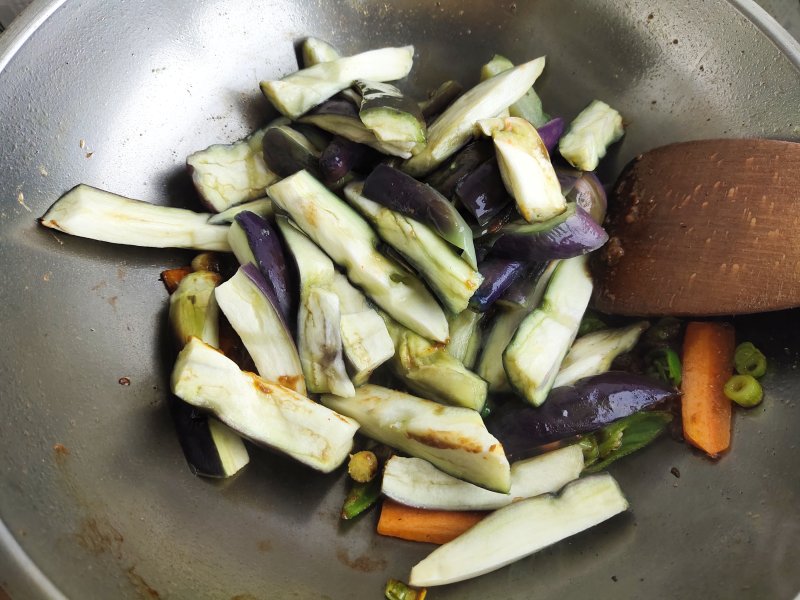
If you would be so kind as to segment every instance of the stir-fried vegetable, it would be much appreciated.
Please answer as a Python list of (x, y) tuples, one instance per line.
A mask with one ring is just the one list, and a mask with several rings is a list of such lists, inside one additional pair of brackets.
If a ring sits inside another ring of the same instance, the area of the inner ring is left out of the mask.
[(567, 132), (561, 139), (559, 143), (559, 150), (562, 156), (574, 166), (584, 171), (592, 171), (597, 168), (600, 159), (604, 157), (608, 146), (620, 139), (624, 133), (621, 115), (607, 104), (599, 100), (595, 100), (572, 121)]
[(723, 390), (725, 394), (728, 398), (742, 407), (749, 408), (756, 406), (761, 403), (763, 396), (763, 391), (759, 382), (752, 375), (733, 375), (725, 384)]
[(442, 544), (452, 541), (486, 517), (487, 513), (482, 511), (458, 511), (427, 509), (406, 506), (387, 498), (383, 502), (377, 526), (377, 532), (382, 535), (414, 541)]

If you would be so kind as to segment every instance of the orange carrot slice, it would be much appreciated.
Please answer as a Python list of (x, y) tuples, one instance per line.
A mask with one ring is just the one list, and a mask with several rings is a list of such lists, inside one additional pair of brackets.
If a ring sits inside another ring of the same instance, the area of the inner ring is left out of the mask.
[(377, 528), (378, 534), (414, 541), (428, 542), (436, 544), (443, 544), (450, 541), (463, 533), (485, 517), (489, 513), (485, 511), (453, 511), (420, 509), (401, 504), (387, 498), (383, 502)]
[(688, 442), (715, 458), (729, 448), (731, 428), (731, 402), (724, 394), (723, 387), (732, 374), (732, 365), (735, 346), (735, 332), (729, 324), (712, 322), (689, 322), (685, 333), (683, 351), (683, 372), (681, 409), (684, 436)]

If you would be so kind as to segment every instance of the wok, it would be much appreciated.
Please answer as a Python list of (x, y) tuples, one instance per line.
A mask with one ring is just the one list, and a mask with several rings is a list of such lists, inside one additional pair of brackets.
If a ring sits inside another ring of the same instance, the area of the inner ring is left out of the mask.
[[(604, 164), (607, 180), (638, 152), (673, 141), (720, 136), (797, 137), (800, 100), (800, 48), (751, 1), (548, 0), (507, 2), (346, 1), (74, 1), (37, 2), (0, 40), (0, 318), (4, 342), (0, 348), (0, 453), (0, 584), (12, 598), (379, 598), (387, 577), (401, 577), (432, 548), (374, 535), (374, 513), (348, 526), (336, 519), (345, 486), (340, 475), (323, 476), (257, 448), (244, 474), (229, 483), (210, 482), (191, 476), (174, 435), (166, 404), (170, 355), (164, 342), (166, 296), (157, 276), (162, 269), (187, 263), (188, 253), (111, 246), (39, 229), (34, 220), (63, 192), (80, 181), (158, 203), (194, 206), (196, 200), (183, 166), (187, 154), (213, 143), (238, 139), (271, 115), (256, 83), (295, 69), (294, 43), (305, 35), (319, 35), (349, 53), (388, 44), (414, 43), (419, 54), (409, 85), (417, 94), (451, 76), (474, 84), (478, 66), (497, 51), (517, 61), (547, 53), (548, 67), (538, 87), (549, 111), (571, 118), (595, 96), (619, 108), (628, 122), (627, 135)], [(431, 592), (430, 598), (792, 598), (800, 589), (800, 490), (797, 398), (800, 391), (800, 315), (795, 311), (736, 320), (738, 331), (764, 349), (770, 361), (762, 406), (736, 414), (732, 450), (716, 464), (667, 438), (611, 467), (632, 504), (631, 512), (489, 576)]]

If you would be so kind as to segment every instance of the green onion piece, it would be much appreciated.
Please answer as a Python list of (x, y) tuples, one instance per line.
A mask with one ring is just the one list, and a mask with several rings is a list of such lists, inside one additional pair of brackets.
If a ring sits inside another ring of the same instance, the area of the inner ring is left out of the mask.
[(729, 399), (743, 407), (748, 408), (756, 406), (762, 401), (763, 395), (763, 390), (759, 382), (753, 376), (744, 374), (732, 376), (726, 383), (724, 387), (724, 393)]
[(680, 386), (682, 379), (682, 369), (680, 359), (676, 351), (668, 347), (661, 347), (650, 351), (645, 358), (647, 365), (647, 373), (667, 383), (670, 383), (676, 387)]
[(426, 596), (427, 592), (426, 588), (414, 588), (398, 580), (392, 579), (387, 581), (385, 589), (385, 598), (388, 600), (424, 600)]
[(767, 365), (766, 358), (763, 353), (750, 342), (745, 342), (738, 345), (735, 351), (734, 358), (734, 363), (736, 371), (741, 375), (749, 375), (755, 378), (759, 378), (765, 374)]
[(657, 438), (666, 428), (673, 419), (673, 414), (662, 411), (643, 411), (621, 419), (607, 426), (594, 434), (599, 441), (598, 447), (599, 461), (585, 464), (584, 473), (595, 473), (604, 469), (613, 462), (644, 447)]
[(341, 513), (341, 519), (348, 520), (353, 519), (374, 505), (381, 495), (381, 477), (375, 477), (371, 481), (364, 483), (354, 482), (349, 492), (344, 501)]
[(608, 328), (608, 326), (599, 316), (595, 311), (587, 310), (584, 314), (579, 327), (577, 335), (578, 338), (590, 333)]
[(600, 458), (600, 454), (597, 440), (594, 434), (590, 434), (583, 437), (578, 441), (578, 445), (582, 450), (584, 458), (584, 468), (585, 468), (595, 463)]
[(656, 347), (670, 344), (677, 341), (680, 335), (683, 324), (680, 320), (674, 317), (665, 317), (660, 319), (643, 334), (643, 342), (648, 346)]

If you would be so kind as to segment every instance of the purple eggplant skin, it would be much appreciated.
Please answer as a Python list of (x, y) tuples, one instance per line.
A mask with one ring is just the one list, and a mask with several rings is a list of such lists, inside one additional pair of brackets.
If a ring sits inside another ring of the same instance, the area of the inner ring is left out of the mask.
[[(235, 217), (236, 222), (244, 231), (246, 235), (257, 266), (256, 270), (262, 274), (263, 284), (269, 289), (270, 293), (265, 292), (273, 303), (278, 309), (285, 323), (294, 323), (294, 316), (296, 312), (296, 304), (292, 274), (288, 268), (282, 245), (278, 234), (269, 222), (258, 215), (249, 211), (243, 211)], [(260, 282), (250, 277), (251, 270), (246, 270), (246, 274), (260, 287)]]
[(386, 164), (379, 164), (364, 181), (363, 196), (388, 208), (429, 226), (447, 241), (460, 248), (465, 249), (472, 246), (472, 232), (460, 214), (447, 199), (431, 186), (417, 180), (403, 172)]
[(320, 170), (326, 183), (330, 184), (339, 180), (352, 170), (360, 167), (369, 151), (368, 147), (339, 136), (335, 136), (321, 154), (319, 161)]
[(505, 226), (499, 231), (493, 245), (490, 256), (512, 258), (529, 262), (540, 262), (558, 258), (565, 259), (588, 253), (602, 246), (608, 239), (608, 234), (588, 213), (574, 203), (568, 203), (567, 208), (562, 214), (542, 223), (512, 223)]
[(562, 188), (562, 193), (568, 201), (575, 202), (582, 208), (589, 213), (598, 224), (603, 225), (607, 208), (607, 196), (604, 186), (594, 172), (585, 172), (570, 168), (556, 167), (556, 173)]
[(560, 117), (555, 117), (537, 129), (537, 131), (549, 153), (551, 153), (558, 143), (563, 134), (565, 127), (565, 121)]
[(193, 474), (207, 477), (224, 478), (226, 474), (210, 430), (207, 415), (175, 396), (170, 395), (168, 401), (169, 409), (173, 419), (178, 439), (189, 467)]
[(638, 374), (616, 371), (611, 371), (582, 379), (571, 386), (553, 388), (543, 406), (534, 407), (512, 399), (496, 409), (486, 421), (487, 428), (502, 444), (509, 461), (517, 461), (540, 453), (541, 446), (597, 430), (615, 421), (643, 410), (652, 409), (668, 402), (677, 400), (679, 393), (676, 389), (654, 378)]
[(459, 97), (463, 92), (463, 86), (458, 82), (454, 80), (448, 80), (443, 83), (435, 90), (430, 95), (429, 99), (421, 104), (422, 115), (428, 123), (432, 123), (434, 119)]
[(526, 267), (525, 262), (496, 258), (483, 262), (479, 267), (480, 274), (484, 276), (484, 280), (469, 301), (469, 307), (475, 312), (486, 312), (524, 272)]
[(482, 138), (464, 147), (451, 159), (426, 178), (425, 182), (436, 189), (447, 198), (452, 198), (459, 183), (474, 170), (486, 161), (495, 157), (495, 153), (492, 140), (486, 138)]
[(512, 282), (501, 296), (497, 299), (496, 303), (500, 306), (511, 308), (534, 309), (531, 305), (531, 300), (540, 279), (543, 275), (548, 266), (549, 262), (535, 262), (533, 263), (524, 263), (525, 266), (517, 278)]
[(481, 227), (485, 226), (512, 201), (508, 194), (502, 179), (499, 168), (495, 159), (490, 159), (479, 166), (460, 181), (455, 189), (455, 196), (463, 207), (473, 216)]

